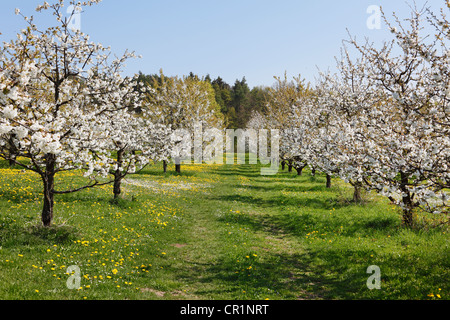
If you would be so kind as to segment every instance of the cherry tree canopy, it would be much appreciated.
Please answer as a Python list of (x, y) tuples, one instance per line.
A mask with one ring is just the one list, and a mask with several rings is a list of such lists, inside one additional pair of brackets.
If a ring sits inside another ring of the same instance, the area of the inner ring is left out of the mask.
[[(89, 37), (78, 30), (71, 30), (68, 24), (70, 20), (61, 16), (65, 1), (61, 0), (52, 6), (47, 3), (37, 7), (36, 11), (51, 10), (56, 17), (59, 25), (40, 31), (31, 18), (24, 17), (28, 26), (17, 35), (17, 39), (3, 45), (0, 51), (0, 157), (14, 162), (21, 167), (38, 173), (42, 178), (44, 190), (44, 206), (42, 216), (44, 225), (49, 226), (53, 218), (53, 199), (55, 194), (74, 192), (111, 182), (106, 179), (111, 170), (110, 152), (111, 142), (124, 137), (117, 137), (117, 126), (124, 123), (123, 116), (125, 111), (137, 107), (141, 100), (135, 88), (136, 78), (125, 78), (121, 76), (121, 69), (124, 61), (136, 55), (127, 51), (122, 57), (113, 57), (109, 48), (89, 41)], [(56, 190), (54, 184), (55, 176), (58, 172), (82, 168), (90, 179), (85, 185), (73, 190)], [(80, 6), (89, 6), (100, 1), (75, 2), (70, 0), (69, 5)]]

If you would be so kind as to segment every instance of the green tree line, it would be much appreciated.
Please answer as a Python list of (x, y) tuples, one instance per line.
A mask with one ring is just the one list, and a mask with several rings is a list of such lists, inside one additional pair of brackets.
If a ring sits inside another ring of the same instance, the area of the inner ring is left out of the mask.
[[(237, 79), (233, 85), (228, 84), (220, 76), (213, 80), (209, 74), (205, 76), (201, 77), (191, 72), (188, 76), (196, 79), (200, 81), (204, 81), (210, 83), (214, 90), (215, 94), (215, 99), (220, 108), (220, 112), (223, 114), (227, 129), (234, 129), (245, 128), (253, 111), (265, 113), (266, 109), (266, 100), (269, 91), (269, 87), (261, 86), (250, 88), (244, 76), (241, 81)], [(160, 74), (151, 74), (147, 75), (141, 72), (139, 76), (139, 81), (149, 86), (155, 83), (154, 81), (161, 82)]]

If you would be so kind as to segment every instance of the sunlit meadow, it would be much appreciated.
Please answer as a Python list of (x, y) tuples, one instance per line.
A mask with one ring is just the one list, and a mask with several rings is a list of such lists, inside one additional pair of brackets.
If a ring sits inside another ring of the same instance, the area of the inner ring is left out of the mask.
[[(124, 182), (124, 191), (120, 199), (113, 200), (112, 187), (106, 186), (56, 198), (54, 227), (41, 228), (40, 215), (42, 199), (39, 176), (9, 167), (4, 162), (0, 169), (0, 299), (250, 299), (448, 299), (449, 259), (448, 229), (438, 225), (439, 217), (424, 215), (419, 217), (416, 228), (406, 229), (401, 226), (401, 213), (378, 195), (366, 194), (364, 204), (351, 203), (351, 188), (341, 181), (334, 180), (332, 189), (325, 189), (325, 176), (312, 177), (309, 171), (300, 177), (293, 173), (281, 172), (273, 177), (260, 176), (259, 166), (203, 165), (182, 165), (182, 174), (163, 173), (161, 164), (150, 166), (139, 174), (127, 177)], [(381, 290), (369, 290), (366, 283), (369, 276), (366, 271), (370, 265), (380, 266), (382, 282)], [(80, 183), (79, 173), (73, 172), (58, 175), (57, 186), (75, 186)], [(67, 272), (70, 266), (79, 266), (79, 288), (69, 289), (68, 284), (75, 274)]]

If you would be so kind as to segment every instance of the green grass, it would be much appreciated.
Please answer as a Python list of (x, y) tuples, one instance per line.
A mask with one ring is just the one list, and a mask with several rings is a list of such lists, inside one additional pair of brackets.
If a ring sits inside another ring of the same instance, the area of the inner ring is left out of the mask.
[[(282, 172), (272, 177), (261, 176), (259, 166), (182, 166), (182, 174), (163, 173), (161, 165), (152, 166), (139, 174), (127, 178), (122, 198), (113, 202), (111, 186), (56, 197), (54, 227), (46, 228), (40, 227), (41, 194), (39, 177), (31, 173), (11, 170), (2, 162), (0, 171), (0, 299), (222, 299), (258, 300), (263, 299), (449, 299), (450, 262), (448, 228), (428, 226), (440, 217), (418, 216), (418, 226), (413, 229), (402, 228), (400, 211), (381, 198), (370, 194), (363, 204), (351, 203), (351, 188), (340, 181), (334, 180), (332, 189), (325, 189), (325, 176), (312, 177), (306, 170), (303, 176)], [(382, 290), (369, 290), (365, 284), (369, 276), (366, 271), (371, 264), (381, 267)], [(67, 289), (67, 267), (77, 265), (81, 271), (81, 289)], [(81, 178), (67, 174), (57, 179), (59, 186), (77, 185)]]

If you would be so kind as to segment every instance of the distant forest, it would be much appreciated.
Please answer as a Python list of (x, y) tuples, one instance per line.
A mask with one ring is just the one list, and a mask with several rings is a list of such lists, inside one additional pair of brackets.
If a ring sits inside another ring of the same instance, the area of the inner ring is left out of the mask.
[[(236, 80), (233, 85), (227, 84), (220, 76), (213, 80), (209, 75), (200, 77), (192, 72), (188, 76), (200, 81), (204, 81), (211, 84), (215, 92), (215, 98), (226, 121), (227, 127), (229, 129), (245, 128), (250, 118), (253, 111), (257, 111), (261, 113), (265, 113), (266, 103), (266, 98), (270, 87), (259, 86), (251, 89), (247, 83), (245, 77), (241, 80)], [(146, 75), (141, 72), (139, 76), (140, 81), (150, 86), (155, 80), (160, 81), (160, 75), (156, 74)]]

